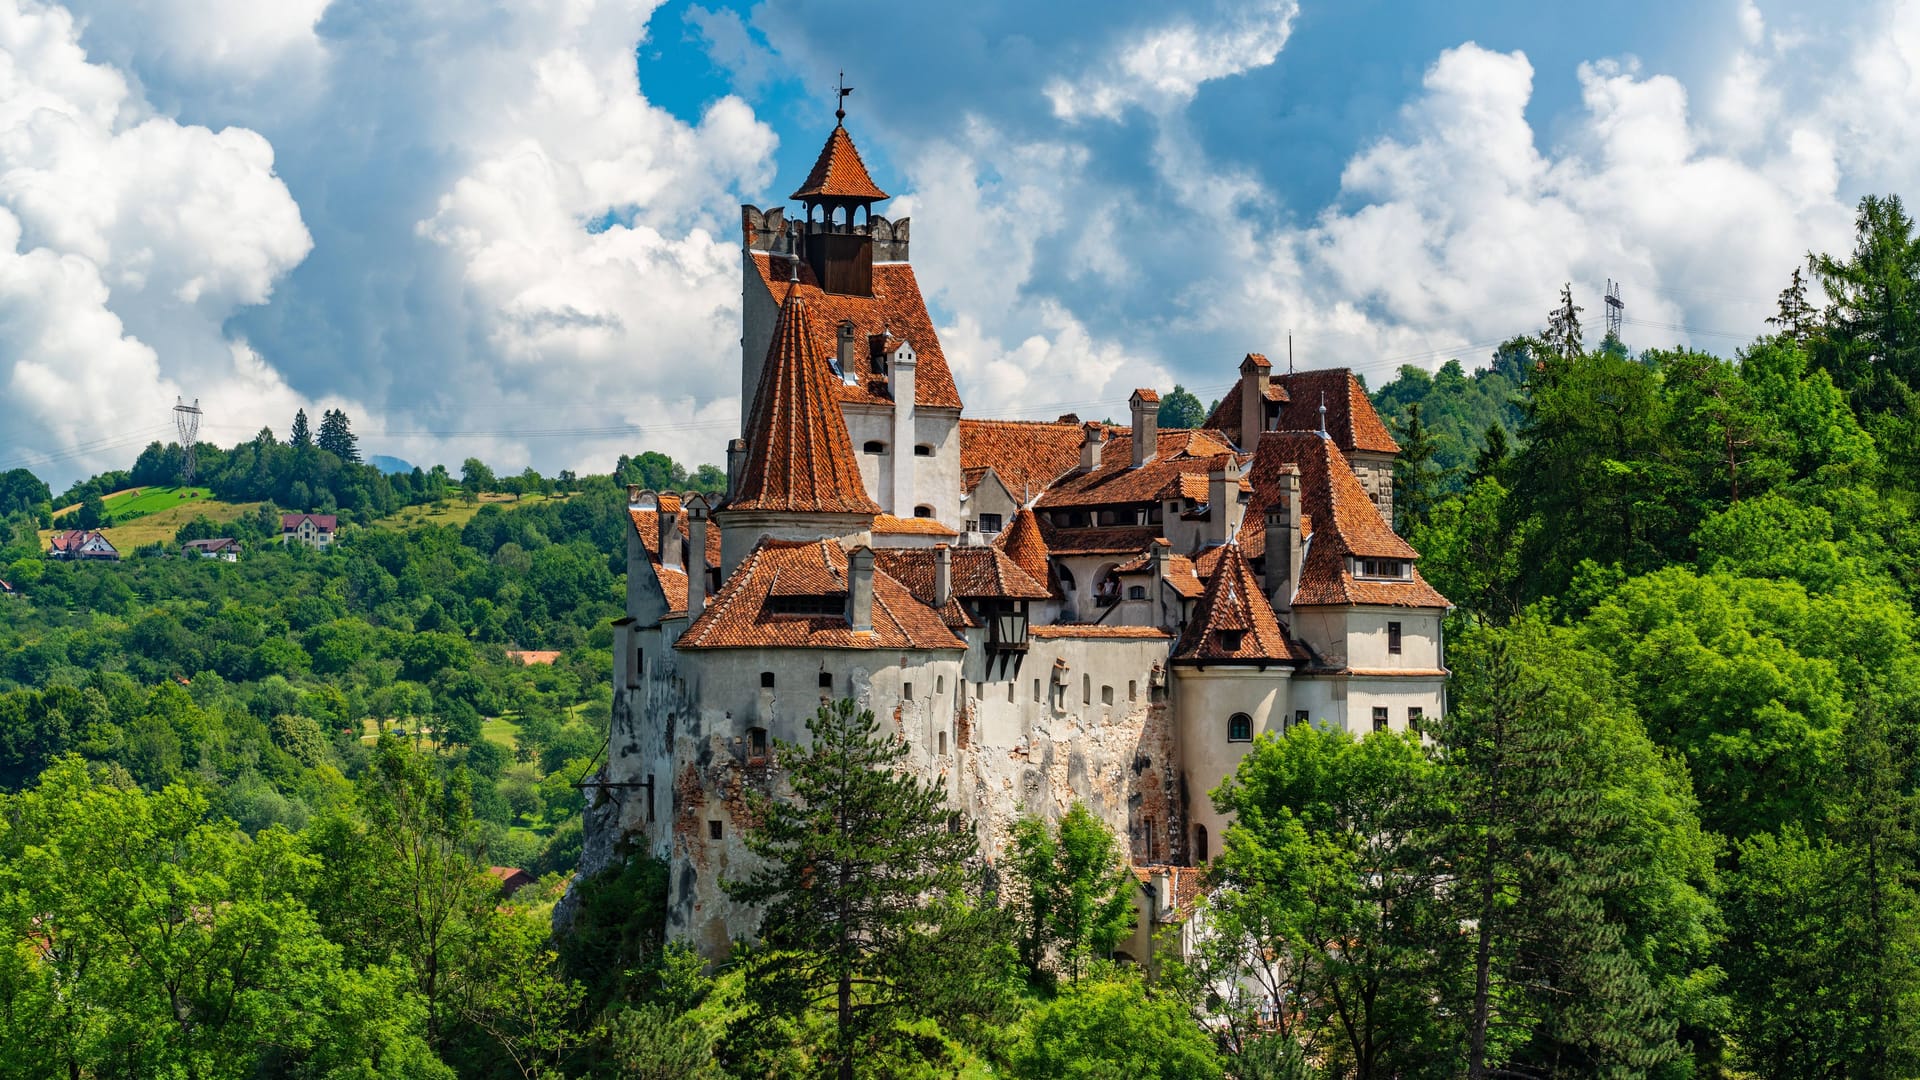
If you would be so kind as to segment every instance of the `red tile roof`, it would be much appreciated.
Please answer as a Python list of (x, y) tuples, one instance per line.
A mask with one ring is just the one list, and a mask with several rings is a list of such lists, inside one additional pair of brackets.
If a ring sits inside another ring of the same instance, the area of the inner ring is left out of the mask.
[(1388, 527), (1332, 440), (1317, 433), (1276, 432), (1264, 435), (1248, 474), (1254, 486), (1238, 541), (1248, 558), (1264, 557), (1264, 511), (1280, 497), (1282, 467), (1298, 466), (1302, 509), (1311, 539), (1293, 604), (1305, 606), (1329, 604), (1374, 604), (1421, 607), (1445, 607), (1450, 605), (1415, 569), (1410, 581), (1359, 580), (1346, 570), (1346, 555), (1416, 561), (1419, 553)]
[(890, 198), (872, 180), (852, 140), (843, 125), (837, 125), (830, 134), (805, 182), (789, 198), (799, 200), (818, 197), (880, 200)]
[(1011, 560), (1032, 578), (1051, 589), (1052, 581), (1049, 558), (1049, 548), (1038, 521), (1030, 508), (1022, 507), (1016, 514), (1012, 523), (996, 540), (995, 545), (1007, 554)]
[(1125, 526), (1090, 528), (1063, 528), (1042, 524), (1040, 528), (1050, 553), (1056, 556), (1105, 554), (1122, 555), (1134, 555), (1146, 550), (1161, 537), (1157, 526)]
[[(1204, 585), (1197, 573), (1194, 561), (1185, 555), (1173, 554), (1168, 557), (1167, 580), (1183, 597), (1190, 598), (1200, 596), (1204, 590)], [(1116, 574), (1130, 574), (1151, 572), (1156, 552), (1151, 549), (1113, 568)], [(1154, 542), (1158, 545), (1167, 545), (1168, 541), (1161, 539)]]
[(844, 615), (788, 615), (767, 611), (769, 596), (847, 597), (848, 554), (835, 541), (783, 541), (762, 539), (709, 601), (705, 612), (689, 626), (676, 645), (683, 649), (768, 647), (941, 650), (966, 647), (950, 630), (940, 614), (914, 596), (906, 586), (878, 568), (874, 571), (873, 630), (855, 632)]
[(925, 535), (955, 537), (959, 535), (958, 531), (931, 518), (905, 518), (882, 514), (875, 517), (872, 530), (874, 534)]
[[(949, 547), (952, 595), (966, 598), (1044, 599), (1049, 595), (1045, 585), (1031, 576), (1003, 551), (992, 547)], [(915, 596), (928, 603), (932, 602), (939, 551), (935, 548), (875, 549), (876, 567), (907, 586)]]
[(50, 551), (65, 553), (77, 552), (83, 549), (90, 540), (97, 539), (109, 549), (113, 549), (111, 543), (98, 530), (66, 530), (52, 534), (49, 539)]
[(843, 417), (835, 398), (832, 374), (818, 348), (808, 303), (790, 288), (765, 361), (746, 431), (747, 455), (736, 490), (725, 509), (793, 512), (879, 514), (880, 508), (865, 491)]
[[(816, 352), (823, 362), (837, 354), (839, 323), (850, 320), (855, 325), (856, 357), (852, 373), (855, 384), (833, 379), (836, 395), (842, 401), (889, 406), (886, 376), (871, 373), (866, 347), (871, 335), (883, 333), (910, 342), (916, 354), (916, 406), (960, 409), (962, 402), (912, 270), (907, 263), (881, 263), (872, 268), (872, 297), (822, 292), (810, 266), (802, 261), (798, 268), (798, 294), (813, 310), (812, 335)], [(776, 298), (787, 296), (792, 265), (789, 259), (753, 251), (752, 261), (769, 293)]]
[(337, 515), (325, 514), (313, 514), (283, 513), (281, 517), (281, 525), (283, 532), (291, 531), (297, 529), (303, 520), (311, 520), (317, 529), (329, 532), (336, 531)]
[[(1192, 497), (1196, 491), (1204, 499), (1208, 475), (1239, 455), (1218, 431), (1177, 429), (1158, 431), (1155, 456), (1136, 469), (1132, 464), (1132, 435), (1130, 429), (1116, 429), (1104, 446), (1099, 466), (1091, 472), (1076, 471), (1055, 483), (1035, 504), (1044, 508), (1124, 505), (1156, 502), (1167, 498)], [(1249, 490), (1243, 481), (1241, 490)]]
[(1029, 630), (1030, 637), (1044, 639), (1167, 639), (1173, 635), (1159, 627), (1091, 624), (1060, 624), (1044, 626), (1032, 626)]
[(1240, 661), (1295, 661), (1306, 657), (1289, 642), (1244, 553), (1234, 544), (1223, 545), (1218, 564), (1173, 654), (1176, 660), (1227, 662)]
[(969, 492), (988, 468), (992, 468), (1015, 499), (1037, 496), (1056, 480), (1078, 467), (1083, 436), (1079, 422), (1044, 422), (964, 419), (959, 420), (961, 464)]
[[(1272, 376), (1268, 400), (1282, 402), (1277, 425), (1281, 431), (1314, 432), (1320, 429), (1319, 407), (1324, 399), (1327, 408), (1326, 431), (1343, 451), (1398, 453), (1399, 447), (1351, 370), (1333, 367)], [(1210, 427), (1219, 427), (1242, 445), (1240, 427), (1240, 384), (1236, 381), (1205, 423)]]

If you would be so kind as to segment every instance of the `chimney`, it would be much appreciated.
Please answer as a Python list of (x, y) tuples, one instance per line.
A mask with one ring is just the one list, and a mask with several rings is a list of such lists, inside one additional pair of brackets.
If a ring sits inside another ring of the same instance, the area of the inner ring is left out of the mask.
[(1264, 564), (1262, 585), (1277, 612), (1290, 611), (1292, 596), (1298, 587), (1302, 554), (1300, 539), (1300, 474), (1297, 465), (1285, 465), (1280, 470), (1278, 499), (1266, 508), (1264, 523)]
[(745, 438), (736, 438), (729, 441), (727, 448), (727, 498), (730, 502), (737, 491), (741, 481), (747, 455), (747, 444)]
[(1240, 366), (1240, 449), (1250, 453), (1256, 451), (1261, 434), (1266, 430), (1267, 395), (1270, 388), (1271, 364), (1262, 354), (1249, 353)]
[(933, 607), (937, 609), (944, 608), (952, 597), (952, 573), (951, 548), (946, 543), (935, 545), (936, 558), (935, 567)]
[(687, 612), (689, 623), (699, 618), (705, 606), (708, 577), (706, 562), (706, 534), (708, 526), (709, 507), (705, 496), (696, 494), (688, 497), (682, 504), (687, 516), (689, 533)]
[(851, 629), (856, 632), (870, 632), (873, 628), (873, 573), (875, 557), (870, 547), (863, 545), (853, 549), (848, 555), (848, 585), (849, 607), (848, 617)]
[(914, 479), (916, 430), (915, 389), (917, 364), (915, 354), (910, 345), (903, 341), (888, 353), (891, 384), (894, 402), (892, 459), (893, 477), (893, 515), (904, 518), (914, 517), (915, 489)]
[(1221, 466), (1211, 471), (1208, 477), (1208, 491), (1209, 513), (1206, 539), (1209, 544), (1224, 544), (1234, 538), (1241, 514), (1239, 502), (1239, 471), (1236, 457), (1225, 455)]
[(638, 484), (626, 484), (627, 500), (627, 506), (632, 507), (638, 505), (642, 487)]
[(1099, 469), (1102, 450), (1106, 437), (1104, 428), (1100, 423), (1091, 421), (1083, 424), (1083, 441), (1081, 449), (1080, 468), (1087, 473)]
[[(1164, 602), (1172, 595), (1169, 590), (1172, 550), (1171, 542), (1165, 537), (1156, 537), (1153, 542), (1151, 554), (1154, 582), (1153, 597), (1157, 600)], [(1180, 609), (1176, 601), (1174, 608), (1174, 618), (1179, 619)], [(1157, 607), (1152, 613), (1156, 617), (1161, 613)]]
[(1132, 467), (1138, 468), (1157, 455), (1157, 414), (1159, 406), (1159, 395), (1153, 389), (1136, 389), (1130, 400), (1132, 415)]
[(855, 324), (850, 320), (842, 320), (837, 326), (837, 343), (836, 362), (837, 372), (843, 382), (852, 375), (856, 358), (855, 341)]
[(670, 569), (682, 569), (681, 549), (682, 543), (677, 526), (677, 512), (667, 508), (664, 501), (659, 503), (657, 514), (660, 561), (663, 567)]

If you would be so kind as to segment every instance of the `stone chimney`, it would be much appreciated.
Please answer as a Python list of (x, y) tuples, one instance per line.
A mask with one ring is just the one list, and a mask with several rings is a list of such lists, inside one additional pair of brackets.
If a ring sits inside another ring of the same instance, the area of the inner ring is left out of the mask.
[(658, 503), (659, 507), (657, 514), (660, 561), (663, 567), (669, 569), (682, 569), (682, 543), (678, 530), (678, 515), (676, 511), (668, 508), (663, 500)]
[(1250, 453), (1256, 451), (1261, 434), (1267, 429), (1266, 419), (1267, 397), (1270, 387), (1271, 364), (1262, 354), (1249, 353), (1240, 366), (1240, 449)]
[(842, 320), (837, 327), (836, 368), (843, 382), (853, 374), (856, 360), (856, 328), (852, 320)]
[(1266, 508), (1264, 522), (1264, 565), (1262, 585), (1277, 612), (1290, 611), (1292, 597), (1298, 586), (1303, 552), (1301, 542), (1300, 473), (1297, 465), (1285, 465), (1280, 470), (1278, 499)]
[(1083, 424), (1083, 441), (1081, 449), (1080, 468), (1087, 473), (1097, 469), (1100, 464), (1102, 451), (1106, 437), (1104, 427), (1099, 422), (1089, 422)]
[(873, 628), (873, 579), (875, 556), (869, 547), (863, 545), (853, 549), (848, 555), (848, 589), (849, 605), (848, 616), (851, 629), (856, 632), (870, 632)]
[(1233, 539), (1237, 531), (1242, 511), (1239, 502), (1239, 469), (1235, 457), (1227, 455), (1221, 466), (1211, 471), (1208, 477), (1208, 494), (1209, 512), (1206, 538), (1207, 544), (1223, 544)]
[(916, 432), (916, 377), (917, 359), (911, 346), (903, 340), (888, 353), (891, 387), (894, 400), (892, 442), (892, 512), (896, 517), (908, 518), (914, 516), (915, 500), (914, 476)]
[(952, 596), (952, 553), (949, 545), (942, 543), (935, 546), (936, 551), (933, 608), (938, 609), (944, 608)]
[(638, 505), (642, 489), (641, 485), (637, 484), (626, 484), (627, 500), (627, 506), (633, 507)]
[(1157, 415), (1159, 407), (1159, 395), (1155, 390), (1142, 388), (1135, 391), (1130, 399), (1132, 418), (1132, 467), (1138, 468), (1157, 455)]
[(709, 522), (709, 505), (704, 495), (692, 494), (683, 501), (683, 509), (687, 516), (689, 531), (687, 613), (689, 624), (700, 617), (705, 607), (708, 578), (706, 563), (706, 534)]
[(727, 464), (727, 497), (729, 502), (738, 490), (741, 482), (747, 455), (747, 444), (745, 438), (736, 438), (729, 441), (726, 454)]

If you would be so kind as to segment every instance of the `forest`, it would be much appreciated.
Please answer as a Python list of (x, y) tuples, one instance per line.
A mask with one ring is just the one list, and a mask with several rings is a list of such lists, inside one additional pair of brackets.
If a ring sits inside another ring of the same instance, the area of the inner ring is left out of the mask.
[[(1592, 337), (1567, 289), (1536, 332), (1431, 372), (1407, 367), (1373, 395), (1402, 445), (1395, 505), (1427, 577), (1450, 598), (1447, 713), (1418, 736), (1294, 729), (1264, 737), (1208, 799), (1235, 816), (1207, 876), (1185, 956), (1171, 942), (1145, 970), (1105, 958), (1132, 926), (1131, 889), (1116, 839), (1085, 811), (1022, 823), (1007, 851), (980, 851), (939, 790), (895, 769), (900, 747), (850, 701), (821, 709), (805, 745), (775, 747), (795, 797), (752, 806), (759, 871), (724, 888), (765, 912), (757, 940), (713, 966), (664, 941), (665, 868), (634, 852), (560, 899), (580, 848), (578, 788), (606, 736), (610, 621), (621, 609), (622, 482), (681, 488), (701, 477), (655, 454), (621, 459), (612, 474), (543, 482), (565, 498), (482, 503), (464, 524), (381, 525), (379, 484), (335, 450), (262, 439), (203, 460), (214, 489), (287, 507), (299, 481), (361, 515), (326, 555), (261, 546), (233, 565), (147, 555), (101, 566), (46, 562), (34, 531), (59, 506), (126, 486), (111, 474), (58, 500), (32, 477), (0, 476), (1, 571), (22, 595), (0, 601), (0, 1040), (0, 1077), (534, 1077), (915, 1076), (1342, 1080), (1442, 1077), (1920, 1078), (1920, 288), (1920, 241), (1898, 198), (1863, 200), (1854, 248), (1789, 268), (1774, 316), (1731, 358)], [(500, 485), (475, 461), (386, 488), (428, 506)], [(505, 864), (540, 878), (506, 899), (486, 869)], [(554, 664), (520, 665), (508, 649), (557, 650)]]

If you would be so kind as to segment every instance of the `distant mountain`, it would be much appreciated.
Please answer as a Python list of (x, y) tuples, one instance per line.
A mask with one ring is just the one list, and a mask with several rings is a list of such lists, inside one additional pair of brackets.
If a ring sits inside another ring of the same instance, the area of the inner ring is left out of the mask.
[(403, 473), (409, 473), (416, 467), (405, 460), (386, 455), (373, 455), (367, 458), (367, 464), (377, 468), (386, 474)]

